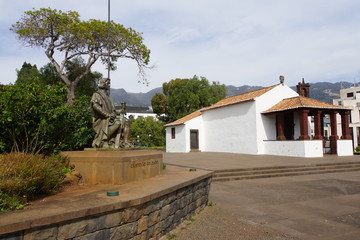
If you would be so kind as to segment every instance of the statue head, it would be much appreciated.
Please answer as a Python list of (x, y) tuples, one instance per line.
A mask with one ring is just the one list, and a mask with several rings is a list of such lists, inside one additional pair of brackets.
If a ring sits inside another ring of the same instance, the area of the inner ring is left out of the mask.
[(102, 78), (99, 82), (99, 86), (98, 84), (99, 89), (100, 89), (110, 90), (110, 79), (108, 78)]

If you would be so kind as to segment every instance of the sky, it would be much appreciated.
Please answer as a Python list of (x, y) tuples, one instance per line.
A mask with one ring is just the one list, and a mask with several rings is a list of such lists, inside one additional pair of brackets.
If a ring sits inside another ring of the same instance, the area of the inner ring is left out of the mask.
[[(129, 1), (111, 0), (110, 19), (142, 33), (145, 45), (151, 50), (150, 63), (155, 68), (147, 70), (148, 85), (140, 83), (136, 63), (129, 60), (118, 60), (117, 71), (111, 72), (112, 88), (123, 88), (128, 92), (147, 92), (175, 78), (190, 78), (195, 75), (205, 77), (211, 82), (215, 81), (221, 84), (239, 86), (245, 85), (268, 86), (278, 84), (280, 75), (285, 76), (285, 85), (294, 86), (303, 78), (308, 83), (325, 81), (332, 82), (360, 82), (360, 1), (356, 0), (186, 0), (155, 0), (147, 1), (133, 0)], [(40, 68), (49, 62), (43, 49), (25, 47), (9, 29), (16, 21), (20, 20), (25, 11), (49, 7), (64, 11), (77, 11), (80, 15), (81, 20), (96, 19), (107, 21), (108, 15), (108, 0), (89, 0), (0, 0), (0, 83), (4, 84), (13, 83), (16, 79), (16, 69), (20, 69), (24, 62), (35, 64)], [(99, 62), (91, 69), (107, 75), (107, 69)]]

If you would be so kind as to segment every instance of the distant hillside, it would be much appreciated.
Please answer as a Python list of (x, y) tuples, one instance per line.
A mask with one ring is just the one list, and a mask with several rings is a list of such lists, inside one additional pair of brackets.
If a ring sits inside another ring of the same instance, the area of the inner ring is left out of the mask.
[(128, 106), (150, 106), (152, 97), (157, 93), (161, 93), (162, 92), (162, 88), (161, 87), (153, 89), (146, 93), (129, 93), (127, 92), (123, 89), (111, 89), (110, 94), (111, 97), (116, 105), (120, 105), (121, 102), (126, 102)]
[[(121, 102), (126, 102), (128, 106), (150, 106), (152, 97), (157, 93), (161, 93), (163, 88), (159, 87), (151, 90), (146, 93), (129, 93), (122, 89), (111, 89), (111, 96), (116, 105), (120, 105)], [(334, 83), (326, 82), (319, 82), (317, 83), (310, 83), (310, 97), (325, 102), (332, 103), (332, 99), (339, 98), (339, 95), (341, 87), (349, 87), (353, 84), (346, 82), (341, 82)], [(227, 88), (227, 96), (231, 96), (255, 90), (262, 88), (262, 86), (253, 86), (245, 85), (237, 87), (230, 85)], [(293, 86), (292, 89), (296, 90), (296, 86)]]
[(228, 85), (227, 87), (226, 85), (227, 91), (227, 96), (232, 96), (240, 94), (251, 91), (256, 90), (264, 87), (260, 86), (254, 86), (244, 85), (240, 87), (236, 87), (232, 85)]

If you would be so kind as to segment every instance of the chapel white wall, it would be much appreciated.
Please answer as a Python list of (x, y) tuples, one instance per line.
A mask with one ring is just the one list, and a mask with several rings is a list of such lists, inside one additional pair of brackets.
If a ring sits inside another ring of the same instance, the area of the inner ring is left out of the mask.
[[(172, 126), (166, 127), (166, 152), (185, 152), (186, 150), (186, 129), (185, 125), (175, 125), (177, 126)], [(175, 128), (175, 138), (173, 139), (172, 140), (171, 131), (172, 128)]]
[(204, 147), (204, 151), (211, 152), (229, 152), (233, 153), (256, 154), (257, 152), (256, 126), (255, 121), (255, 106), (254, 101), (249, 101), (241, 104), (235, 104), (203, 112), (203, 122), (206, 133), (206, 141)]
[[(173, 126), (166, 127), (166, 152), (189, 152), (190, 150), (190, 130), (198, 130), (199, 136), (199, 150), (202, 151), (204, 144), (204, 134), (202, 121), (202, 117), (201, 115), (197, 117), (188, 121), (184, 124)], [(176, 138), (172, 139), (171, 132), (171, 128), (175, 128), (175, 137)]]
[(186, 124), (185, 137), (186, 141), (185, 152), (189, 152), (191, 151), (190, 142), (190, 131), (193, 130), (198, 130), (199, 144), (199, 150), (202, 151), (203, 151), (204, 147), (204, 141), (205, 141), (203, 124), (202, 115), (188, 121)]
[(264, 141), (264, 153), (270, 155), (288, 156), (297, 157), (323, 157), (323, 144), (322, 140), (313, 140), (311, 141)]
[[(266, 154), (264, 143), (264, 140), (276, 140), (276, 119), (275, 114), (265, 115), (261, 113), (270, 108), (276, 104), (284, 99), (298, 96), (298, 93), (293, 90), (284, 84), (282, 84), (275, 87), (267, 92), (256, 99), (255, 121), (257, 126), (257, 130), (256, 134), (257, 142), (258, 149), (256, 153), (259, 154)], [(294, 116), (294, 121), (297, 121), (298, 117)]]

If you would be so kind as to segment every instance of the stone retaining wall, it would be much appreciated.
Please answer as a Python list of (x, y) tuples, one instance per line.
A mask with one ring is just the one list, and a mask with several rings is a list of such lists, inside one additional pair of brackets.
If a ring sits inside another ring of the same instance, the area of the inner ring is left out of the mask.
[(46, 225), (40, 228), (33, 228), (14, 233), (4, 236), (0, 236), (0, 239), (20, 240), (59, 239), (90, 240), (93, 239), (111, 239), (118, 240), (125, 239), (140, 240), (157, 239), (166, 234), (176, 227), (184, 220), (197, 212), (202, 210), (207, 204), (210, 187), (211, 177), (208, 177), (190, 185), (186, 186), (142, 204), (99, 214), (71, 220), (59, 223)]

